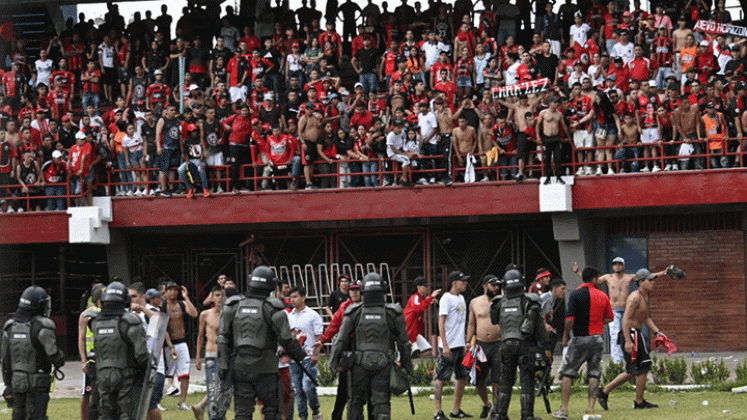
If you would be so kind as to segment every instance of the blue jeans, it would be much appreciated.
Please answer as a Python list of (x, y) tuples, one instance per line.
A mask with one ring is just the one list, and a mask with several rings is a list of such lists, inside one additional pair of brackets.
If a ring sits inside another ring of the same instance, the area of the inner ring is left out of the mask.
[[(312, 381), (301, 369), (296, 362), (290, 362), (291, 379), (294, 392), (296, 396), (299, 418), (302, 419), (307, 419), (308, 415), (308, 407), (310, 407), (314, 413), (318, 412), (320, 408), (320, 403), (317, 394), (316, 387)], [(311, 365), (311, 358), (307, 357), (301, 363), (312, 376), (315, 381), (319, 373), (317, 367)]]
[(510, 172), (511, 176), (515, 177), (518, 172), (517, 168), (506, 168), (506, 166), (514, 166), (518, 165), (518, 159), (516, 155), (511, 156), (509, 157), (505, 155), (501, 155), (499, 161), (500, 159), (500, 176), (505, 177)]
[[(51, 211), (58, 210), (62, 211), (66, 210), (65, 198), (47, 198), (47, 211)], [(46, 186), (45, 189), (45, 195), (50, 196), (61, 196), (65, 195), (65, 186)]]
[[(636, 159), (640, 158), (640, 149), (637, 147), (621, 147), (615, 154), (615, 159), (623, 162), (623, 166), (626, 160), (631, 159)], [(639, 161), (634, 161), (630, 163), (632, 173), (633, 172), (638, 172)]]
[(221, 383), (218, 377), (218, 372), (217, 359), (212, 357), (207, 357), (204, 361), (207, 389), (207, 411), (209, 420), (224, 420), (226, 412), (230, 403), (231, 393), (221, 391)]
[[(117, 156), (118, 168), (123, 171), (119, 173), (121, 183), (129, 183), (133, 182), (133, 177), (131, 171), (127, 171), (127, 160), (125, 155), (122, 150)], [(128, 191), (133, 189), (135, 187), (132, 185), (122, 185), (122, 191)]]
[(277, 73), (269, 73), (264, 75), (265, 86), (268, 88), (268, 92), (275, 94), (280, 91), (280, 85), (279, 87), (280, 79), (280, 75)]
[(363, 161), (362, 163), (361, 161), (364, 184), (367, 187), (372, 187), (379, 186), (378, 171), (378, 161)]
[(88, 105), (94, 105), (96, 115), (99, 115), (100, 98), (98, 93), (84, 93), (82, 97), (82, 106), (84, 113)]
[(378, 79), (376, 73), (361, 73), (359, 76), (359, 82), (363, 85), (364, 93), (367, 95), (370, 91), (374, 91), (374, 92), (378, 91)]
[[(205, 162), (199, 159), (190, 159), (190, 163), (194, 164), (197, 168), (201, 181), (203, 189), (207, 189), (209, 184), (208, 185), (207, 175), (205, 167)], [(188, 170), (187, 167), (187, 162), (183, 162), (178, 169), (178, 175), (180, 180), (185, 183), (187, 189), (191, 189), (194, 188), (194, 184), (190, 181), (187, 175)]]
[(675, 73), (671, 67), (660, 67), (657, 72), (656, 77), (657, 89), (661, 89), (667, 86), (666, 78)]

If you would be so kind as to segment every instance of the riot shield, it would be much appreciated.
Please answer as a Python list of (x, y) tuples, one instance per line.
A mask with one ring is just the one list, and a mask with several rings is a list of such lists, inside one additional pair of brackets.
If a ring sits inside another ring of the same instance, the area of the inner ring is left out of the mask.
[(147, 346), (149, 353), (149, 361), (147, 365), (141, 390), (137, 403), (135, 415), (132, 417), (136, 420), (145, 420), (152, 394), (158, 368), (160, 360), (163, 355), (163, 344), (167, 330), (169, 314), (159, 312), (150, 318), (146, 332)]

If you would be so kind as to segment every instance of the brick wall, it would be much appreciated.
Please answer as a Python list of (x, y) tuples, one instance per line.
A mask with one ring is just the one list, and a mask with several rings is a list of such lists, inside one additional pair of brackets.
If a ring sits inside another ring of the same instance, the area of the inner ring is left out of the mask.
[(666, 277), (657, 281), (655, 292), (652, 298), (652, 318), (658, 327), (674, 341), (680, 351), (747, 351), (747, 321), (745, 293), (745, 253), (743, 232), (738, 230), (714, 231), (649, 234), (648, 239), (648, 259), (651, 272), (662, 270), (669, 264), (674, 264), (686, 270), (687, 278), (680, 281)]

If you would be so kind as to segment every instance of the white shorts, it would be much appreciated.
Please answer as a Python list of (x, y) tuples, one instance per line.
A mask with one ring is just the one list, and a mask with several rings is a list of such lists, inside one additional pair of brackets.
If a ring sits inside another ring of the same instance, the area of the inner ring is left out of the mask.
[(206, 165), (210, 167), (219, 166), (223, 166), (224, 164), (224, 158), (223, 153), (220, 152), (215, 154), (206, 156)]
[(247, 90), (246, 86), (235, 86), (229, 88), (229, 93), (232, 104), (240, 100), (245, 102), (246, 98), (246, 94)]
[(574, 133), (573, 138), (574, 144), (576, 148), (583, 148), (594, 147), (594, 138), (592, 132), (588, 130), (578, 130)]
[(659, 139), (659, 135), (658, 128), (647, 128), (642, 130), (641, 142), (645, 144), (649, 144), (657, 142)]
[[(180, 381), (185, 378), (189, 379), (190, 373), (190, 357), (187, 343), (179, 343), (174, 345), (177, 354), (177, 358), (168, 368), (165, 376), (175, 377)], [(170, 352), (167, 348), (166, 351), (166, 357), (171, 357)]]

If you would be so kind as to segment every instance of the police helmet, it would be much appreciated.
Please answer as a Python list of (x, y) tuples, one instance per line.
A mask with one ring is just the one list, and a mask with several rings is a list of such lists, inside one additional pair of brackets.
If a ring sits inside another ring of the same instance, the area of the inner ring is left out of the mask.
[(363, 283), (361, 291), (363, 293), (380, 293), (384, 294), (387, 290), (387, 282), (383, 280), (381, 276), (376, 273), (372, 272), (367, 274), (366, 274), (362, 282)]
[(106, 302), (122, 303), (126, 306), (130, 304), (130, 298), (128, 290), (126, 286), (120, 282), (116, 281), (109, 284), (103, 291), (101, 297), (102, 304)]
[(24, 309), (32, 313), (48, 317), (51, 312), (51, 299), (44, 289), (38, 286), (30, 286), (24, 290), (19, 301), (18, 309)]
[(268, 290), (270, 291), (275, 290), (276, 286), (277, 280), (274, 270), (266, 266), (262, 265), (257, 267), (253, 271), (248, 285), (250, 289), (264, 290)]
[(507, 296), (512, 296), (519, 295), (523, 293), (524, 285), (523, 276), (521, 272), (516, 269), (510, 269), (504, 274), (503, 279), (503, 283), (502, 287), (504, 292)]

